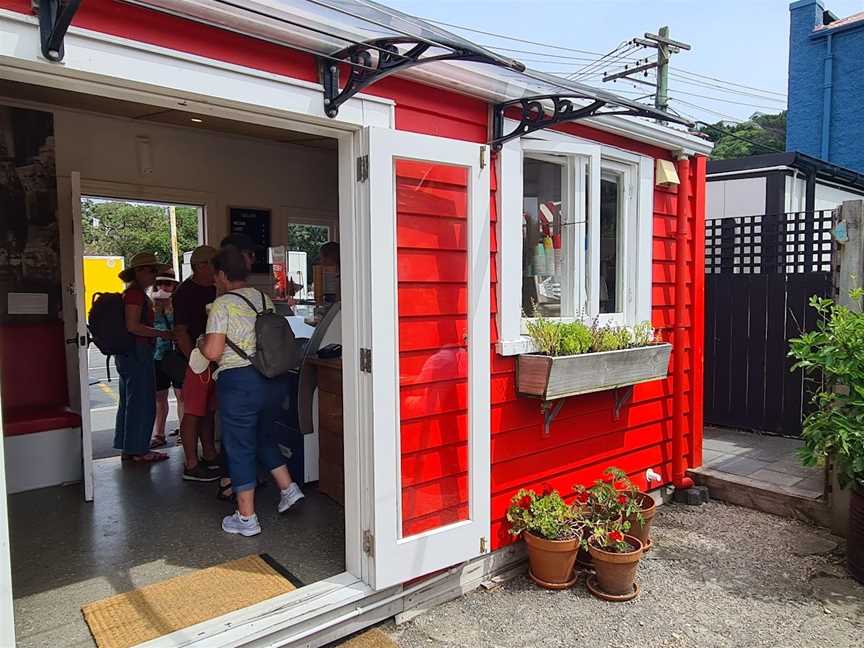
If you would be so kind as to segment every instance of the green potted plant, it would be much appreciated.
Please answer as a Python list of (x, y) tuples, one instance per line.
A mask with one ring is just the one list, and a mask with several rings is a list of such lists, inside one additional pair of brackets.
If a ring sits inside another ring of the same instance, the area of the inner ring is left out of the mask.
[(850, 509), (847, 539), (847, 562), (850, 573), (860, 582), (864, 583), (864, 317), (860, 305), (864, 290), (856, 289), (849, 294), (858, 307), (852, 309), (825, 298), (813, 297), (809, 302), (819, 315), (816, 328), (790, 341), (790, 356), (796, 359), (793, 369), (803, 368), (808, 374), (815, 373), (821, 377), (821, 387), (814, 395), (811, 401), (815, 408), (804, 420), (802, 435), (804, 444), (798, 455), (806, 466), (822, 466), (830, 459), (840, 486), (850, 488)]
[(620, 507), (623, 520), (627, 524), (626, 529), (628, 534), (639, 539), (643, 545), (643, 552), (649, 551), (653, 543), (650, 537), (650, 532), (653, 520), (656, 513), (656, 503), (651, 495), (638, 489), (622, 470), (612, 467), (605, 472), (612, 478), (611, 484), (615, 492), (616, 504)]
[[(574, 508), (591, 524), (602, 524), (612, 521), (620, 523), (622, 530), (638, 538), (644, 545), (649, 544), (650, 524), (656, 510), (653, 498), (646, 493), (642, 493), (629, 479), (625, 472), (615, 467), (609, 467), (604, 471), (605, 479), (599, 479), (589, 488), (579, 485), (574, 486)], [(584, 567), (592, 566), (591, 556), (583, 542), (583, 548), (577, 556), (577, 561)]]
[(640, 591), (635, 579), (639, 563), (643, 554), (643, 545), (639, 539), (627, 534), (625, 530), (626, 522), (608, 519), (596, 521), (591, 528), (591, 533), (585, 543), (590, 554), (595, 572), (588, 577), (586, 585), (591, 593), (601, 599), (611, 601), (628, 601), (637, 596)]
[(574, 569), (575, 559), (582, 537), (583, 520), (561, 497), (557, 491), (547, 489), (539, 496), (532, 490), (521, 489), (512, 499), (506, 515), (510, 534), (524, 538), (527, 546), (529, 563), (529, 577), (540, 586), (549, 589), (565, 589), (571, 587), (577, 579)]

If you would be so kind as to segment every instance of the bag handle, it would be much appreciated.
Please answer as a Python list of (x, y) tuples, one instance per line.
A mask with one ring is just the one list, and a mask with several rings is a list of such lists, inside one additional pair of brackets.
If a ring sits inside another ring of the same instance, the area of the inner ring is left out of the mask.
[[(267, 310), (266, 305), (266, 297), (263, 292), (259, 290), (262, 301), (262, 310), (259, 312), (251, 301), (243, 295), (232, 291), (227, 292), (226, 295), (232, 295), (241, 298), (253, 311), (257, 315)], [(226, 344), (243, 359), (251, 362), (250, 356), (226, 336)]]

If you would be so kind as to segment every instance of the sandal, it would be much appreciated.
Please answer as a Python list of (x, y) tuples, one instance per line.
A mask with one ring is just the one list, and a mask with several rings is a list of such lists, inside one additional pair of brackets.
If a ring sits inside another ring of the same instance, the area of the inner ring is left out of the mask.
[(220, 483), (218, 486), (217, 499), (221, 501), (232, 501), (234, 498), (231, 481), (229, 480), (227, 484), (224, 485)]
[(131, 461), (138, 463), (155, 463), (163, 461), (169, 458), (167, 454), (152, 451), (139, 455), (135, 455), (131, 457)]
[(164, 435), (157, 435), (152, 438), (150, 445), (150, 448), (153, 449), (164, 447), (168, 444)]

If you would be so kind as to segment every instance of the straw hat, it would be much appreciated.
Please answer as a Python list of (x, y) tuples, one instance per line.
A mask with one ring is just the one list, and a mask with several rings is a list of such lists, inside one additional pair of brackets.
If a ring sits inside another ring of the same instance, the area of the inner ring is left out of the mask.
[(154, 254), (147, 252), (140, 252), (132, 257), (128, 266), (117, 275), (123, 282), (131, 282), (134, 278), (136, 269), (149, 266), (153, 267), (157, 276), (165, 273), (170, 267), (168, 264), (160, 263)]
[(193, 266), (202, 263), (208, 263), (219, 253), (216, 249), (207, 245), (201, 245), (193, 250), (189, 263)]
[(172, 269), (168, 269), (168, 270), (156, 277), (154, 284), (165, 283), (171, 283), (178, 284), (179, 282), (175, 277)]

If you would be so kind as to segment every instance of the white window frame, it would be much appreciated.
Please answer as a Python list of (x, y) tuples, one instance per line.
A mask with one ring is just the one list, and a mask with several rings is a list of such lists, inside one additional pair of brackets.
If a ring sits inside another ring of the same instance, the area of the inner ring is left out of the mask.
[[(498, 324), (499, 340), (496, 346), (499, 354), (506, 356), (532, 352), (535, 347), (525, 332), (526, 318), (522, 317), (522, 237), (523, 161), (525, 156), (541, 159), (548, 155), (568, 156), (570, 162), (569, 181), (561, 184), (563, 197), (578, 210), (584, 203), (584, 197), (577, 199), (580, 183), (575, 181), (588, 165), (591, 172), (589, 202), (587, 223), (576, 227), (575, 241), (584, 240), (585, 226), (590, 227), (587, 270), (584, 279), (575, 281), (574, 303), (587, 305), (571, 312), (581, 312), (581, 320), (592, 321), (596, 316), (600, 322), (631, 326), (651, 318), (651, 299), (653, 236), (654, 158), (554, 131), (542, 131), (505, 144), (499, 154), (498, 223)], [(621, 176), (623, 185), (624, 225), (618, 235), (623, 237), (618, 275), (623, 283), (620, 294), (623, 307), (619, 312), (600, 315), (599, 310), (600, 280), (596, 258), (599, 253), (600, 178), (605, 171)], [(585, 265), (581, 244), (577, 245), (575, 253), (568, 254), (577, 269)], [(560, 321), (572, 321), (575, 317), (561, 317)], [(571, 218), (570, 207), (566, 218)]]

